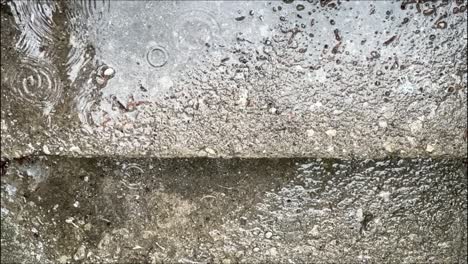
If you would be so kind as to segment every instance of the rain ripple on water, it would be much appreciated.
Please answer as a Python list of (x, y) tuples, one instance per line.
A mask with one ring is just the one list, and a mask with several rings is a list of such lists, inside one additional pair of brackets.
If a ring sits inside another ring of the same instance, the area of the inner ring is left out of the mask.
[(59, 104), (62, 94), (62, 85), (59, 78), (57, 78), (57, 69), (48, 63), (38, 61), (37, 59), (27, 58), (22, 60), (19, 69), (10, 70), (7, 74), (12, 92), (19, 100), (30, 105), (43, 109), (45, 113), (49, 113), (55, 105)]

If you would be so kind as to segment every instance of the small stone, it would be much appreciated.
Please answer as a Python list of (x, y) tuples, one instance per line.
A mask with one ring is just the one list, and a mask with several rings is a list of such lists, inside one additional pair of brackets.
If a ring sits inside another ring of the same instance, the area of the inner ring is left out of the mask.
[(205, 151), (209, 154), (214, 155), (216, 155), (216, 151), (212, 149), (207, 147), (206, 149), (205, 147)]
[(387, 122), (385, 121), (379, 121), (378, 123), (381, 128), (386, 128), (387, 126)]
[(393, 145), (389, 142), (384, 142), (383, 146), (386, 151), (389, 152), (393, 152)]
[(314, 237), (319, 237), (318, 225), (314, 225), (311, 231), (309, 231), (309, 234)]
[(112, 68), (107, 68), (103, 73), (103, 75), (107, 77), (111, 77), (115, 74), (115, 70)]
[(435, 148), (431, 145), (429, 143), (426, 148), (426, 151), (429, 152), (433, 152)]
[(364, 218), (364, 216), (363, 211), (360, 207), (356, 212), (355, 214), (358, 221), (362, 221)]
[(315, 133), (316, 132), (312, 129), (310, 129), (306, 131), (307, 136), (309, 137), (313, 137)]
[(259, 252), (261, 250), (257, 247), (256, 247), (252, 250), (255, 252)]
[(329, 129), (331, 130), (327, 130), (325, 133), (330, 137), (332, 137), (336, 136), (337, 132), (337, 131), (333, 129)]
[(89, 231), (92, 229), (92, 225), (90, 223), (86, 223), (84, 226), (84, 230)]
[(77, 250), (73, 257), (74, 260), (76, 261), (84, 259), (86, 255), (86, 247), (83, 245), (81, 245)]
[(62, 263), (63, 264), (67, 263), (70, 258), (69, 256), (63, 255), (61, 256), (57, 259), (58, 263)]
[(73, 146), (71, 147), (70, 147), (69, 151), (73, 152), (77, 152), (80, 153), (81, 151), (81, 149), (77, 146)]
[(52, 154), (51, 153), (47, 145), (45, 145), (44, 144), (43, 149), (44, 154), (48, 155)]
[(272, 236), (272, 232), (269, 232), (269, 231), (265, 233), (265, 238), (270, 239)]
[(72, 205), (77, 208), (79, 207), (79, 202), (78, 201), (74, 201), (76, 202)]
[(278, 110), (275, 108), (273, 107), (269, 109), (269, 112), (273, 114), (276, 114)]

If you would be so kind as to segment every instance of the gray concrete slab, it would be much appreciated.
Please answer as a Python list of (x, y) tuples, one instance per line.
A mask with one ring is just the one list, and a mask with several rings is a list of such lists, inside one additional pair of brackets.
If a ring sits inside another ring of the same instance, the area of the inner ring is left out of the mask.
[(40, 2), (14, 1), (2, 2), (2, 55), (1, 132), (2, 156), (13, 157), (41, 154), (73, 156), (182, 157), (309, 157), (362, 158), (434, 156), (466, 157), (467, 87), (466, 43), (467, 39), (466, 1), (448, 1), (419, 3), (390, 1), (313, 1), (308, 2), (288, 1), (206, 1), (158, 1)]
[(283, 159), (121, 159), (105, 158), (91, 159), (42, 156), (10, 161), (1, 178), (2, 225), (1, 230), (1, 263), (273, 263), (467, 263), (467, 187), (466, 160), (408, 159), (341, 161), (337, 160)]

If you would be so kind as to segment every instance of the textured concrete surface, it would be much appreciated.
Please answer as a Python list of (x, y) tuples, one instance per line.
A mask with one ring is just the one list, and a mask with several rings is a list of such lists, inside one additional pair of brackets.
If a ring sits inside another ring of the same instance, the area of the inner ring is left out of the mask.
[(1, 38), (1, 263), (318, 263), (467, 263), (467, 42), (466, 1), (254, 1), (18, 1), (0, 0)]
[(467, 263), (467, 186), (466, 163), (454, 160), (413, 159), (367, 160), (362, 161), (267, 159), (94, 159), (49, 157), (44, 156), (11, 161), (3, 172), (1, 192), (2, 202), (2, 263), (266, 263)]
[(466, 1), (311, 1), (307, 2), (241, 1), (214, 2), (190, 1), (174, 2), (140, 1), (52, 2), (2, 1), (2, 89), (1, 124), (3, 157), (18, 157), (34, 154), (77, 156), (196, 157), (323, 157), (364, 158), (434, 156), (466, 157), (467, 99), (467, 75), (466, 52), (467, 30)]

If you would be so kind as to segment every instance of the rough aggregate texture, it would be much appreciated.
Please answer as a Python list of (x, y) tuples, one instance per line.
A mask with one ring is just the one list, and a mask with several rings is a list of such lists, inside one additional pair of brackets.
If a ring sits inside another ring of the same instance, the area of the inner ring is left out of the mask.
[(11, 161), (2, 178), (1, 192), (2, 206), (2, 263), (134, 263), (318, 263), (467, 263), (467, 185), (466, 160), (399, 159), (375, 160), (245, 159), (90, 159), (41, 156)]
[[(2, 89), (1, 124), (3, 157), (16, 157), (45, 153), (68, 156), (187, 157), (299, 157), (366, 158), (434, 156), (466, 157), (467, 105), (467, 76), (466, 51), (467, 32), (466, 1), (407, 2), (387, 1), (315, 1), (296, 3), (256, 1), (228, 2), (196, 1), (173, 2), (137, 1), (98, 2), (95, 6), (84, 3), (11, 1), (2, 4), (2, 41)], [(33, 14), (37, 19), (27, 20)]]

